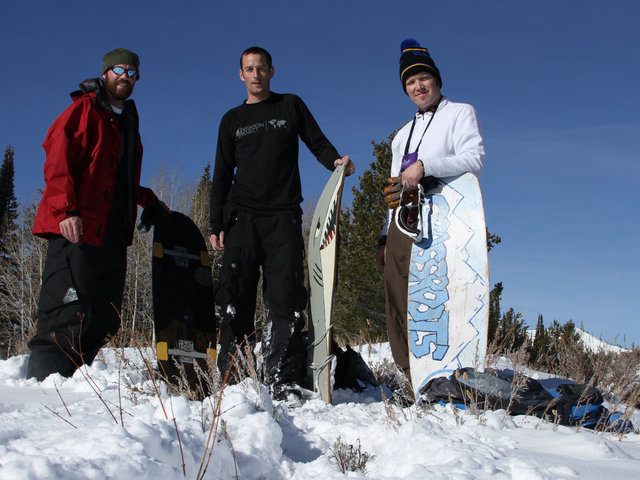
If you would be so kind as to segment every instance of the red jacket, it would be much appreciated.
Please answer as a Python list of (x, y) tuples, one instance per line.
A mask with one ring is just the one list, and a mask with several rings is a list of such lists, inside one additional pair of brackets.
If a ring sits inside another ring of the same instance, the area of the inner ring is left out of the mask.
[[(70, 216), (81, 216), (83, 223), (82, 242), (96, 246), (102, 245), (111, 209), (117, 174), (118, 161), (122, 148), (122, 140), (117, 117), (112, 111), (101, 107), (95, 93), (73, 92), (72, 97), (74, 101), (54, 122), (49, 129), (43, 145), (46, 153), (44, 168), (45, 189), (34, 221), (33, 234), (45, 238), (53, 234), (60, 234), (59, 223)], [(140, 186), (142, 147), (138, 134), (135, 163), (136, 204), (144, 207), (148, 201), (157, 198), (151, 190)], [(134, 237), (132, 228), (129, 246)]]

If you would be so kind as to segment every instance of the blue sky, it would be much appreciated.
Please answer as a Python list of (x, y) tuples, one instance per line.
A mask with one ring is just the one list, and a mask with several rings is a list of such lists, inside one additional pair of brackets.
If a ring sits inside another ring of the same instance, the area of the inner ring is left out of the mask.
[[(399, 44), (412, 36), (428, 47), (443, 77), (443, 94), (454, 100), (474, 104), (481, 118), (487, 153), (486, 168), (480, 179), (483, 188), (488, 229), (504, 239), (490, 254), (491, 283), (504, 282), (503, 308), (514, 307), (532, 327), (541, 313), (547, 325), (555, 319), (562, 323), (571, 320), (606, 340), (640, 344), (640, 256), (636, 252), (640, 237), (637, 193), (640, 189), (640, 92), (640, 37), (636, 23), (640, 15), (640, 5), (632, 0), (588, 0), (540, 1), (493, 0), (397, 2), (356, 0), (243, 2), (183, 1), (80, 2), (76, 0), (3, 2), (0, 11), (3, 25), (0, 32), (2, 111), (0, 118), (0, 148), (11, 144), (15, 148), (16, 194), (22, 201), (42, 186), (43, 140), (50, 122), (69, 104), (68, 94), (81, 80), (98, 75), (104, 52), (123, 45), (141, 55), (141, 79), (133, 93), (141, 118), (141, 133), (145, 150), (143, 177), (146, 181), (161, 165), (181, 167), (186, 178), (196, 178), (214, 155), (220, 116), (246, 98), (244, 86), (237, 77), (238, 57), (246, 47), (257, 44), (268, 49), (274, 57), (273, 91), (300, 94), (340, 153), (352, 155), (361, 174), (373, 159), (371, 142), (383, 140), (412, 116), (414, 109), (398, 81)], [(307, 198), (318, 196), (329, 174), (302, 148), (303, 192)], [(356, 185), (357, 179), (351, 176), (346, 188)]]

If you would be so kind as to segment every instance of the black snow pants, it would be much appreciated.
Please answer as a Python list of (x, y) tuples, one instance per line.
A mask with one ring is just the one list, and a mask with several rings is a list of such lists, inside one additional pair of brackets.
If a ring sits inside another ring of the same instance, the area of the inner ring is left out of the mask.
[(28, 378), (34, 377), (41, 380), (53, 372), (69, 377), (81, 364), (90, 364), (100, 349), (118, 330), (127, 263), (126, 255), (127, 241), (124, 234), (108, 234), (102, 247), (94, 247), (81, 242), (73, 244), (60, 236), (49, 241), (38, 308), (38, 321), (36, 333), (29, 341), (30, 355), (28, 369)]
[(218, 366), (223, 376), (233, 368), (231, 361), (238, 348), (248, 345), (255, 343), (255, 325), (254, 321), (257, 289), (261, 266), (263, 274), (263, 293), (266, 315), (262, 339), (262, 355), (264, 380), (271, 387), (292, 383), (299, 384), (304, 380), (306, 351), (302, 336), (305, 320), (302, 312), (306, 306), (307, 294), (304, 285), (303, 254), (304, 248), (301, 229), (301, 219), (299, 213), (286, 213), (274, 215), (257, 215), (241, 211), (232, 211), (228, 217), (225, 228), (223, 265), (219, 275), (216, 291), (216, 303), (222, 308), (222, 319), (220, 329), (220, 351), (218, 357)]

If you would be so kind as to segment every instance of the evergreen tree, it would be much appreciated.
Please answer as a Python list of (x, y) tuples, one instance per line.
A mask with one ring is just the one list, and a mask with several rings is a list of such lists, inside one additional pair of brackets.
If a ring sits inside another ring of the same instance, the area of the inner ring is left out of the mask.
[(529, 351), (531, 365), (535, 366), (538, 365), (541, 360), (543, 360), (549, 348), (549, 335), (544, 325), (543, 316), (539, 314), (536, 326), (535, 337)]
[(501, 243), (502, 239), (497, 235), (491, 234), (487, 229), (486, 233), (487, 237), (487, 245), (488, 251), (491, 251), (493, 247), (495, 247), (497, 244)]
[[(488, 337), (488, 344), (492, 343), (495, 337), (499, 322), (501, 313), (501, 298), (503, 287), (501, 282), (498, 282), (490, 292), (489, 302)], [(501, 238), (497, 235), (492, 234), (486, 229), (487, 243), (487, 249), (489, 253), (495, 245), (501, 243)]]
[[(571, 320), (563, 325), (554, 320), (547, 330), (547, 339), (548, 343), (544, 359), (543, 366), (547, 368), (549, 372), (568, 377), (575, 372), (575, 368), (569, 369), (567, 364), (573, 364), (580, 363), (585, 372), (590, 368), (585, 357), (585, 350), (580, 335), (576, 330), (575, 324)], [(582, 382), (587, 380), (583, 377), (581, 380), (573, 379)], [(586, 373), (585, 377), (588, 378), (590, 375)]]
[(8, 279), (15, 274), (18, 267), (11, 255), (12, 244), (16, 242), (17, 232), (18, 204), (14, 194), (14, 149), (9, 145), (5, 150), (3, 162), (0, 168), (0, 269), (3, 273), (0, 279), (0, 302), (4, 308), (8, 307)]
[(212, 168), (210, 163), (207, 163), (196, 187), (196, 191), (192, 201), (189, 215), (199, 228), (205, 240), (213, 269), (213, 279), (217, 279), (218, 271), (222, 261), (222, 252), (213, 252), (209, 239), (210, 237), (210, 198), (213, 185), (212, 176)]
[(580, 351), (584, 350), (584, 346), (582, 342), (580, 334), (577, 332), (575, 324), (572, 320), (570, 320), (557, 328), (556, 328), (552, 342), (559, 346), (561, 346), (564, 351)]
[(572, 319), (568, 321), (568, 322), (564, 324), (561, 330), (561, 337), (564, 342), (569, 345), (574, 345), (582, 343), (581, 336), (577, 330), (575, 324)]
[(378, 338), (386, 335), (386, 326), (384, 304), (384, 290), (382, 274), (376, 263), (376, 255), (381, 228), (387, 215), (388, 207), (384, 200), (383, 190), (387, 183), (392, 158), (391, 143), (394, 132), (388, 139), (377, 144), (373, 141), (373, 153), (375, 160), (361, 176), (359, 186), (352, 189), (354, 196), (351, 207), (342, 210), (340, 220), (340, 250), (334, 319), (337, 335), (355, 336), (364, 334), (369, 338)]
[(489, 305), (488, 336), (488, 343), (492, 343), (496, 337), (496, 333), (500, 322), (501, 314), (501, 299), (503, 288), (502, 282), (498, 282), (490, 292)]
[(0, 171), (0, 242), (2, 242), (2, 254), (6, 256), (6, 240), (8, 235), (15, 231), (16, 227), (16, 221), (18, 214), (18, 206), (14, 192), (14, 149), (9, 145), (5, 150), (3, 162)]
[(204, 237), (208, 240), (209, 236), (209, 231), (210, 219), (209, 214), (210, 196), (212, 188), (212, 179), (211, 164), (207, 163), (196, 187), (196, 191), (192, 201), (189, 216), (194, 221), (201, 231)]
[(513, 351), (517, 350), (524, 345), (528, 338), (526, 324), (521, 313), (517, 312), (511, 307), (505, 314), (501, 314), (501, 304), (503, 288), (502, 282), (498, 282), (490, 292), (489, 305), (488, 338), (488, 343), (496, 346), (499, 351)]
[(500, 349), (506, 351), (515, 351), (522, 347), (527, 340), (527, 331), (526, 324), (520, 312), (516, 312), (512, 307), (501, 317), (498, 327), (495, 340)]
[[(521, 313), (511, 308), (504, 314), (501, 313), (501, 305), (502, 295), (504, 288), (502, 282), (497, 282), (489, 294), (488, 344), (491, 344), (500, 351), (515, 351), (519, 349), (529, 341), (527, 333), (527, 327)], [(498, 235), (492, 234), (487, 230), (487, 248), (490, 252), (496, 245), (501, 243), (502, 239)], [(528, 346), (529, 354), (533, 350), (533, 346)]]

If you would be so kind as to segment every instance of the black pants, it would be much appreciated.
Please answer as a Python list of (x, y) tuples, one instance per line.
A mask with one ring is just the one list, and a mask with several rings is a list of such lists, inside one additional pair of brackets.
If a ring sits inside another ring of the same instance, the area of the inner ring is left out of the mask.
[(254, 215), (246, 212), (235, 212), (225, 230), (225, 248), (215, 301), (221, 306), (223, 314), (220, 330), (220, 350), (218, 358), (218, 365), (223, 375), (229, 369), (231, 360), (236, 350), (246, 340), (255, 341), (255, 326), (254, 321), (257, 288), (261, 266), (263, 271), (263, 292), (266, 314), (262, 343), (263, 363), (265, 382), (270, 385), (302, 382), (306, 355), (302, 337), (304, 322), (302, 312), (306, 305), (307, 294), (304, 285), (303, 256), (303, 244), (300, 214), (284, 214), (265, 216)]
[(36, 333), (28, 342), (31, 352), (28, 368), (28, 378), (35, 377), (41, 380), (53, 372), (70, 377), (79, 365), (91, 363), (101, 347), (118, 331), (126, 271), (126, 240), (124, 235), (108, 234), (102, 247), (96, 247), (81, 243), (72, 244), (62, 237), (57, 237), (49, 241), (38, 308), (38, 323)]

